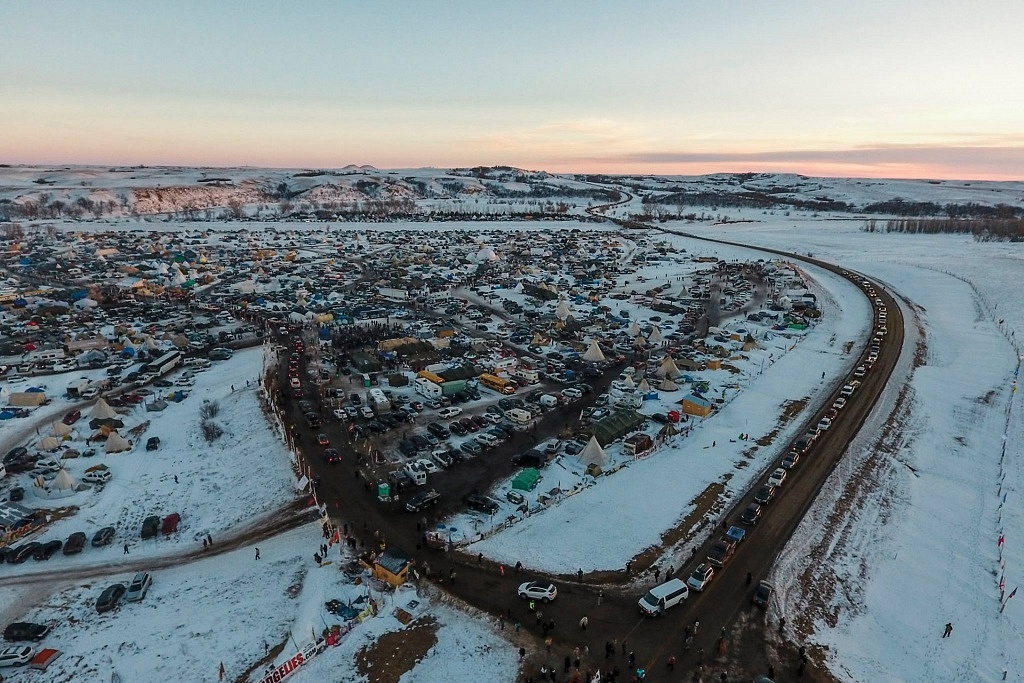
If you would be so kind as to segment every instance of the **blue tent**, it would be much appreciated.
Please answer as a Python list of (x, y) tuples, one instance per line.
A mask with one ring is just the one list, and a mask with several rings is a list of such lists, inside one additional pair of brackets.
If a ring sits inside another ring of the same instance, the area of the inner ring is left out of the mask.
[(32, 387), (26, 388), (26, 393), (40, 393), (44, 392), (44, 389), (37, 387)]
[(130, 358), (135, 356), (135, 349), (130, 347), (125, 347), (120, 353), (121, 356), (125, 358)]
[(0, 412), (0, 420), (8, 420), (14, 418), (14, 413), (10, 411), (5, 410)]

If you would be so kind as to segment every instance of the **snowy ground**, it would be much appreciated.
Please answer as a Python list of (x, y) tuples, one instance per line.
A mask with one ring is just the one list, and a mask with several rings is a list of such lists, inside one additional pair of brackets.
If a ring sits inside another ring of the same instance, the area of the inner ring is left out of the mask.
[[(121, 433), (150, 421), (129, 452), (105, 454), (102, 444), (94, 444), (97, 456), (62, 460), (65, 469), (79, 482), (87, 469), (99, 464), (107, 465), (113, 477), (107, 484), (76, 492), (70, 497), (48, 500), (35, 496), (29, 474), (10, 475), (7, 479), (26, 488), (25, 506), (44, 508), (79, 507), (77, 513), (56, 521), (31, 540), (63, 539), (79, 529), (90, 536), (105, 525), (117, 528), (112, 546), (97, 549), (88, 545), (81, 554), (70, 557), (58, 554), (47, 563), (28, 562), (19, 566), (0, 565), (0, 577), (52, 570), (57, 566), (77, 566), (123, 558), (120, 548), (127, 542), (131, 559), (140, 554), (147, 556), (181, 552), (183, 545), (193, 550), (207, 532), (215, 537), (281, 509), (295, 494), (289, 453), (268, 425), (257, 400), (255, 385), (263, 367), (262, 348), (237, 352), (231, 360), (214, 364), (208, 371), (199, 373), (187, 399), (160, 412), (147, 412), (142, 404), (126, 411), (123, 417), (125, 427)], [(140, 540), (141, 521), (148, 515), (166, 516), (174, 511), (182, 515), (178, 533), (146, 541)], [(225, 433), (214, 443), (206, 443), (199, 430), (200, 410), (204, 400), (218, 403), (221, 412), (214, 418)], [(88, 410), (84, 410), (69, 446), (84, 453), (88, 435)], [(153, 435), (161, 439), (160, 449), (146, 452), (145, 441)], [(48, 425), (44, 423), (41, 430), (45, 436)]]
[[(1024, 670), (1024, 654), (1016, 645), (1024, 634), (1024, 616), (1015, 597), (1000, 616), (1000, 577), (1005, 581), (1004, 598), (1024, 580), (1024, 550), (1014, 532), (1024, 520), (1022, 453), (1024, 438), (1021, 392), (1011, 392), (1017, 363), (1016, 332), (1024, 333), (1024, 301), (1014, 286), (1024, 278), (1024, 260), (1018, 245), (976, 242), (963, 236), (875, 234), (860, 233), (858, 223), (789, 221), (714, 228), (715, 237), (787, 249), (800, 247), (886, 281), (911, 301), (924, 327), (928, 354), (910, 382), (909, 411), (896, 432), (865, 446), (879, 464), (870, 470), (877, 483), (837, 532), (822, 535), (820, 521), (841, 501), (824, 498), (795, 536), (777, 572), (780, 581), (791, 588), (810, 556), (815, 558), (815, 583), (840, 587), (832, 591), (785, 591), (787, 613), (810, 607), (815, 618), (810, 642), (827, 648), (831, 668), (847, 680), (1003, 680), (1004, 671), (1013, 677)], [(945, 623), (953, 623), (953, 637), (941, 639)]]

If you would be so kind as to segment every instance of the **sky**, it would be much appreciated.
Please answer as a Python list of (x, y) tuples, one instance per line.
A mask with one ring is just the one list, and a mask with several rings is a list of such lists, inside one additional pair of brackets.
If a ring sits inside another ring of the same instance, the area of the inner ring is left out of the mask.
[(382, 168), (441, 167), (503, 164), (554, 172), (693, 174), (720, 172), (795, 172), (807, 175), (1021, 180), (1024, 164), (1024, 43), (1017, 34), (1024, 23), (1024, 2), (996, 0), (967, 4), (928, 0), (705, 2), (681, 0), (480, 3), (467, 1), (339, 2), (188, 1), (129, 2), (35, 0), (4, 4), (0, 26), (0, 163), (250, 166), (324, 168), (366, 163)]

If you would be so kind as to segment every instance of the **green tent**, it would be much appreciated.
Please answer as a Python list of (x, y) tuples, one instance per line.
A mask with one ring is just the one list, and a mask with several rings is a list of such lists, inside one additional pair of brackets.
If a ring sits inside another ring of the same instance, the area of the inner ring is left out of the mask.
[(512, 483), (513, 489), (525, 491), (532, 491), (536, 486), (540, 478), (540, 474), (538, 470), (534, 468), (525, 468), (515, 477)]
[(644, 422), (645, 418), (633, 409), (621, 409), (614, 412), (594, 425), (592, 432), (601, 446), (605, 446), (633, 431), (637, 430)]

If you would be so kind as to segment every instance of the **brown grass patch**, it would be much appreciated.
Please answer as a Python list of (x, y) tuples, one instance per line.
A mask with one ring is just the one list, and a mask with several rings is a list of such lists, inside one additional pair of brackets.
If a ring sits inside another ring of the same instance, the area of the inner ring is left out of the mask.
[(357, 669), (360, 674), (366, 676), (369, 683), (397, 683), (402, 676), (409, 671), (436, 645), (438, 625), (433, 617), (424, 617), (417, 620), (402, 630), (385, 634), (374, 643), (360, 650), (356, 656)]

